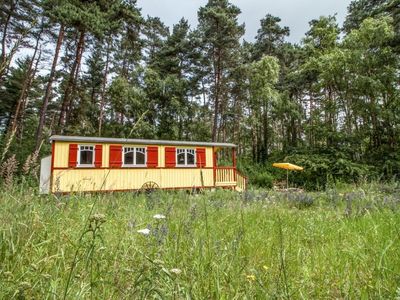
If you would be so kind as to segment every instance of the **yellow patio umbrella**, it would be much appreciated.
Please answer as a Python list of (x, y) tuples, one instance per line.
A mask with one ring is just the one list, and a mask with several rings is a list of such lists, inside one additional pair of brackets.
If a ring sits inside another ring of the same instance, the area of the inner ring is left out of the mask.
[(303, 169), (304, 168), (290, 163), (275, 163), (274, 162), (273, 167), (284, 169), (288, 170), (287, 171), (287, 190), (288, 188), (288, 178), (289, 170), (302, 171)]

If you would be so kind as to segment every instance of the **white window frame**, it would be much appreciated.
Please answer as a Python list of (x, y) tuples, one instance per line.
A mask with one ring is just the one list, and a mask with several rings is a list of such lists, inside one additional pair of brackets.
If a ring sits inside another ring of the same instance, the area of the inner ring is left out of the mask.
[[(195, 167), (197, 166), (196, 155), (196, 149), (188, 148), (177, 148), (176, 151), (176, 167)], [(179, 152), (177, 151), (183, 151), (185, 159), (185, 164), (178, 164), (178, 154), (181, 154), (182, 152), (177, 153)], [(188, 154), (189, 152), (193, 152), (194, 158), (194, 163), (192, 164), (188, 164), (187, 162)]]
[[(78, 167), (94, 167), (95, 155), (95, 145), (78, 145), (77, 166)], [(85, 149), (81, 150), (81, 147), (86, 147), (90, 148), (91, 146), (92, 150), (91, 151), (93, 152), (92, 159), (92, 163), (90, 164), (81, 164), (81, 151), (85, 150), (89, 150), (87, 149)]]
[[(122, 148), (122, 167), (146, 167), (147, 165), (147, 147), (137, 147), (125, 146), (123, 147)], [(143, 149), (144, 151), (145, 159), (144, 164), (136, 164), (136, 153), (139, 152), (138, 149)], [(125, 164), (125, 153), (131, 152), (129, 151), (125, 151), (125, 149), (128, 149), (132, 151), (133, 153), (133, 164)]]

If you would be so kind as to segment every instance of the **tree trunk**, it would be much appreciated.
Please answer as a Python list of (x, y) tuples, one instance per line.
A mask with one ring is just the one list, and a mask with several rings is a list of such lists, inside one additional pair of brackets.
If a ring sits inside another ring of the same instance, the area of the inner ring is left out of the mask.
[[(19, 129), (17, 135), (19, 140), (22, 141), (23, 123), (23, 121), (25, 117), (26, 108), (27, 108), (29, 101), (29, 97), (26, 97), (23, 99), (21, 112), (20, 116), (20, 120), (21, 120)], [(39, 54), (34, 67), (31, 73), (28, 84), (27, 89), (27, 91), (29, 91), (36, 76), (36, 75), (41, 58), (42, 51), (40, 46), (39, 53)]]
[(2, 44), (1, 61), (2, 62), (4, 62), (6, 57), (6, 44), (8, 27), (10, 23), (12, 13), (13, 13), (15, 8), (17, 4), (17, 0), (16, 2), (11, 2), (9, 12), (6, 18), (3, 30), (2, 37), (1, 46)]
[(265, 162), (267, 159), (269, 152), (268, 153), (269, 137), (269, 132), (268, 125), (269, 127), (268, 110), (268, 104), (267, 100), (265, 100), (264, 107), (263, 124), (264, 130), (263, 143), (263, 147), (262, 162)]
[(217, 138), (218, 126), (219, 113), (220, 113), (219, 109), (220, 103), (220, 99), (219, 94), (220, 90), (221, 70), (221, 57), (220, 50), (218, 50), (216, 67), (214, 79), (215, 90), (214, 111), (214, 118), (212, 132), (212, 142), (216, 142)]
[(315, 147), (314, 146), (314, 128), (313, 115), (314, 107), (313, 98), (313, 94), (310, 86), (310, 97), (309, 101), (310, 105), (310, 117), (309, 122), (310, 126), (309, 135), (309, 143), (311, 148)]
[(8, 63), (9, 58), (7, 58), (6, 49), (6, 45), (8, 30), (8, 26), (9, 26), (12, 14), (13, 13), (18, 2), (19, 1), (14, 1), (16, 2), (11, 2), (8, 15), (7, 15), (4, 26), (3, 30), (1, 43), (2, 47), (1, 53), (0, 64), (0, 86), (1, 86), (3, 79), (3, 77), (6, 73), (8, 68), (9, 62)]
[(76, 73), (80, 63), (84, 46), (85, 34), (85, 30), (80, 30), (79, 39), (77, 45), (75, 58), (74, 62), (72, 66), (67, 85), (65, 89), (61, 107), (59, 120), (58, 124), (57, 133), (62, 133), (66, 124), (67, 115), (70, 104), (70, 100), (74, 85), (75, 85), (75, 79)]
[(102, 127), (103, 123), (103, 116), (104, 112), (103, 112), (105, 104), (105, 95), (106, 91), (107, 79), (109, 68), (110, 51), (111, 37), (108, 42), (106, 56), (106, 61), (104, 74), (102, 83), (102, 87), (100, 103), (99, 122), (99, 128), (98, 135), (101, 136)]
[(77, 81), (78, 83), (80, 69), (83, 52), (84, 47), (82, 46), (78, 55), (77, 60), (77, 65), (76, 69), (72, 83), (70, 99), (67, 107), (65, 119), (65, 124), (68, 124), (70, 119), (71, 112), (72, 112), (74, 97), (73, 98), (75, 90), (76, 92)]
[(40, 112), (40, 117), (38, 127), (36, 133), (36, 141), (35, 150), (39, 150), (38, 149), (41, 143), (43, 131), (48, 104), (51, 98), (52, 86), (54, 79), (59, 56), (59, 52), (61, 47), (64, 36), (64, 25), (61, 23), (60, 27), (56, 47), (54, 55), (51, 69), (46, 89), (42, 105)]
[(24, 101), (27, 96), (27, 93), (32, 81), (32, 70), (36, 55), (39, 49), (39, 44), (41, 39), (41, 35), (43, 31), (43, 26), (40, 31), (36, 40), (35, 49), (29, 64), (21, 89), (19, 98), (16, 105), (15, 111), (11, 119), (9, 127), (7, 131), (7, 141), (4, 148), (0, 161), (1, 162), (3, 161), (6, 155), (14, 137), (17, 130), (18, 124), (18, 120), (20, 116)]

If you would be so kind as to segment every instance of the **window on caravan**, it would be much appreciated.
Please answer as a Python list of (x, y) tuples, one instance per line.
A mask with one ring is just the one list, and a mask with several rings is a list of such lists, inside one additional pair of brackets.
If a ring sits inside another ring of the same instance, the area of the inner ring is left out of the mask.
[(88, 145), (80, 145), (79, 147), (78, 162), (78, 166), (87, 167), (93, 167), (94, 165), (94, 156), (95, 158), (94, 151), (94, 146)]
[(177, 166), (195, 166), (195, 150), (193, 149), (177, 149), (176, 152), (177, 157), (176, 162), (177, 160)]
[(123, 166), (146, 166), (146, 148), (130, 147), (124, 147), (123, 150)]

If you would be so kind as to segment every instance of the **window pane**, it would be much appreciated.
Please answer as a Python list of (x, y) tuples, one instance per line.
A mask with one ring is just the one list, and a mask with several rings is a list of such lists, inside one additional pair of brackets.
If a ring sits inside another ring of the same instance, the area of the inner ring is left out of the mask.
[(180, 165), (185, 165), (185, 153), (179, 153), (177, 156), (177, 164)]
[(139, 165), (144, 165), (145, 163), (145, 154), (141, 152), (138, 152), (137, 150), (136, 155), (136, 164)]
[(132, 164), (134, 163), (133, 158), (133, 154), (135, 153), (131, 152), (128, 152), (124, 154), (124, 164), (127, 165)]
[(193, 152), (191, 151), (187, 153), (187, 164), (190, 165), (194, 165), (195, 161), (194, 154), (190, 152)]
[(85, 165), (85, 164), (89, 165), (93, 164), (93, 151), (89, 150), (82, 150), (84, 151), (80, 151), (80, 164)]
[(128, 147), (124, 147), (124, 153), (130, 152), (134, 149)]

